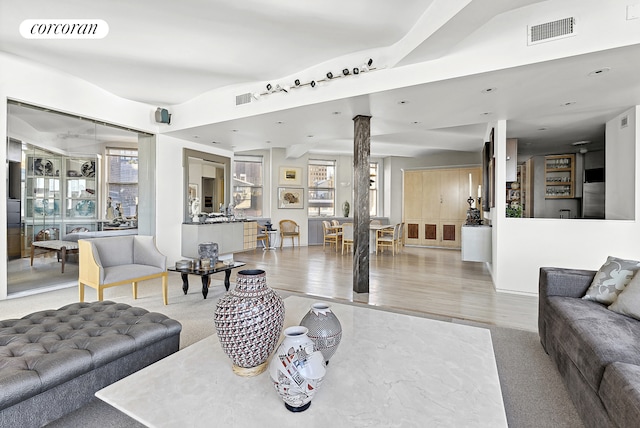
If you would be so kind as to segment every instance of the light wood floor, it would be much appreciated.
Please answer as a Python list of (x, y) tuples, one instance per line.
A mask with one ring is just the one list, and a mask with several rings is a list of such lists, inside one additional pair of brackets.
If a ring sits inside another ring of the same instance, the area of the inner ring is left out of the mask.
[(454, 250), (408, 247), (394, 257), (390, 252), (370, 256), (370, 293), (353, 293), (352, 255), (343, 255), (328, 247), (310, 246), (265, 251), (261, 249), (235, 255), (236, 260), (247, 262), (247, 267), (265, 269), (267, 276), (267, 283), (274, 288), (311, 295), (366, 303), (377, 306), (482, 322), (506, 327), (537, 331), (537, 297), (500, 293), (495, 292), (485, 263), (461, 262), (461, 252)]

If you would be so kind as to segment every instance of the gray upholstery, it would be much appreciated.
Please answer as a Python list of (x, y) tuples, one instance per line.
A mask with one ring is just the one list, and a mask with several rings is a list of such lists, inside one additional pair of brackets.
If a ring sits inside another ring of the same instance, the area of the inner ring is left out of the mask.
[[(79, 407), (90, 400), (95, 391), (142, 367), (138, 363), (132, 364), (127, 357), (134, 354), (145, 357), (139, 361), (153, 362), (178, 350), (181, 324), (161, 314), (149, 312), (143, 309), (107, 301), (88, 303), (77, 303), (65, 306), (59, 309), (37, 312), (20, 319), (0, 321), (0, 422), (7, 420), (9, 413), (16, 417), (16, 410), (28, 411), (24, 401), (33, 400), (38, 401), (38, 409), (30, 409), (43, 414), (44, 420), (31, 415), (28, 419), (39, 419), (38, 426), (52, 418), (47, 412), (60, 416), (57, 402), (40, 398), (51, 390), (57, 390), (56, 397), (65, 394), (65, 385), (76, 385), (73, 380), (80, 377), (91, 378), (93, 371), (106, 367), (110, 367), (107, 371), (100, 370), (99, 382), (91, 383), (92, 391), (80, 404), (75, 401), (68, 407)], [(122, 358), (128, 359), (125, 367), (119, 367)]]
[(132, 278), (137, 278), (166, 271), (166, 257), (157, 250), (152, 236), (131, 235), (129, 236), (120, 236), (88, 239), (93, 248), (93, 253), (96, 263), (103, 268), (100, 272), (100, 284), (114, 283)]
[[(576, 270), (557, 268), (541, 268), (539, 288), (539, 332), (542, 345), (555, 362), (577, 409), (586, 427), (637, 427), (640, 420), (640, 399), (638, 392), (640, 385), (640, 321), (609, 310), (601, 303), (582, 299), (593, 279), (596, 271)], [(611, 413), (615, 407), (617, 414)]]

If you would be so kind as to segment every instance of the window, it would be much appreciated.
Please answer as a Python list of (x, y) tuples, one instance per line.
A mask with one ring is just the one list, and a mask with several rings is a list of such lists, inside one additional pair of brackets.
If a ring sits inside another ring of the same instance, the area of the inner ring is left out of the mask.
[(260, 156), (236, 156), (234, 161), (233, 172), (233, 188), (234, 208), (236, 212), (241, 211), (245, 216), (258, 217), (262, 217), (263, 213), (263, 158)]
[(138, 151), (135, 149), (126, 149), (106, 148), (106, 164), (107, 208), (110, 202), (117, 216), (119, 211), (122, 216), (137, 216), (138, 190)]
[(369, 216), (377, 216), (378, 196), (378, 163), (370, 163), (370, 179), (369, 202)]
[(308, 187), (308, 216), (335, 216), (335, 161), (317, 160), (309, 160)]

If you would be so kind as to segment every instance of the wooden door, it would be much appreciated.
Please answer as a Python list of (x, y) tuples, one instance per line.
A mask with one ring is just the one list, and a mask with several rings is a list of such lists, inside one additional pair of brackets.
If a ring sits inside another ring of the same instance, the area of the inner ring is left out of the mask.
[(439, 170), (426, 170), (422, 172), (422, 192), (421, 199), (422, 207), (421, 211), (420, 240), (420, 245), (429, 246), (437, 246), (441, 237), (438, 223), (442, 203), (441, 180), (441, 175)]
[(420, 232), (422, 213), (423, 171), (404, 171), (404, 183), (403, 198), (405, 229), (405, 242), (409, 245), (422, 245)]

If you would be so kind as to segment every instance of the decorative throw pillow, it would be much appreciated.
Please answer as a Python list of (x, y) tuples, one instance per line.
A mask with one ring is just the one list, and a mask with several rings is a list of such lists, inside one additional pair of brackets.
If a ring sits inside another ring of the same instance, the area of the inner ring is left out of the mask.
[(605, 304), (610, 305), (615, 301), (617, 297), (631, 280), (636, 271), (640, 270), (640, 262), (635, 260), (625, 260), (610, 256), (596, 274), (592, 282), (583, 299), (596, 301)]
[(618, 296), (614, 303), (607, 308), (613, 311), (640, 320), (640, 274), (636, 274), (622, 292)]

